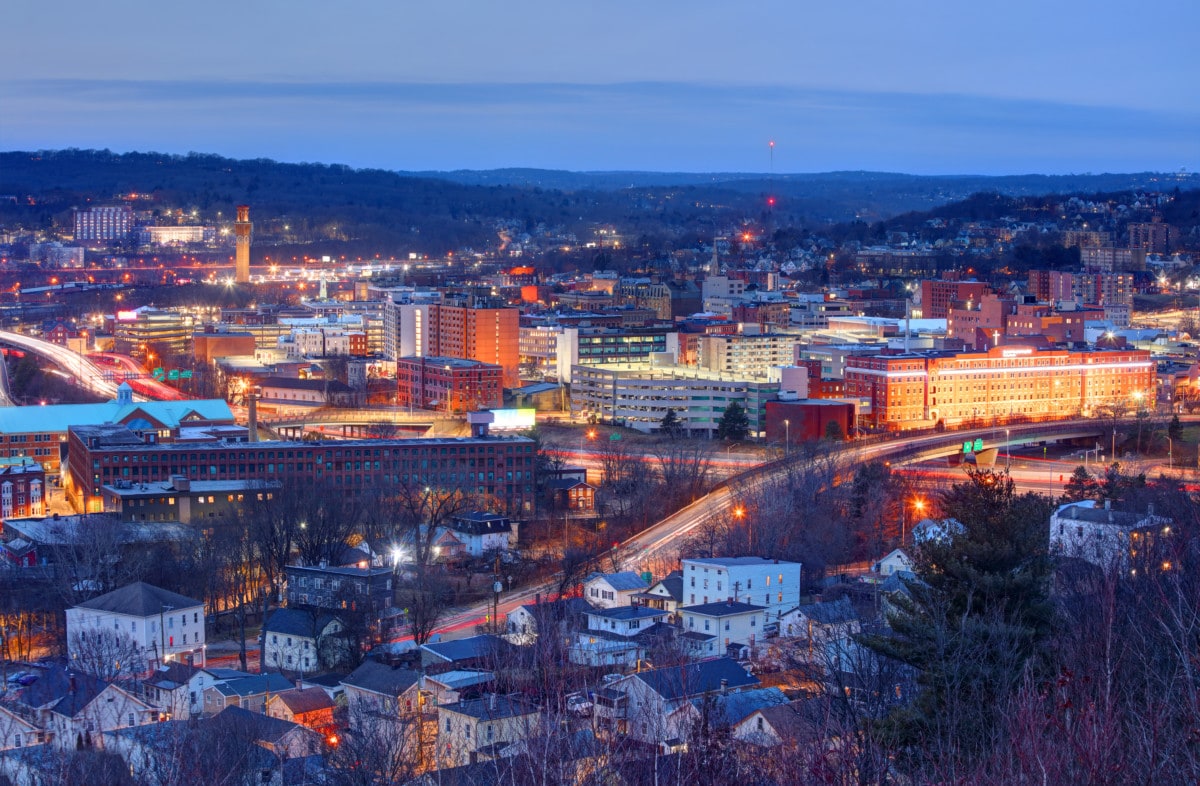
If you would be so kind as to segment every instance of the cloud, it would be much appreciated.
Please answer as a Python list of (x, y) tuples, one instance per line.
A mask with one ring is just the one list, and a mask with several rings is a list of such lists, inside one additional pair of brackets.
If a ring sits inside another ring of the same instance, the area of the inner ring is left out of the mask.
[(1156, 111), (974, 96), (658, 82), (603, 84), (224, 81), (84, 80), (12, 80), (0, 86), (9, 119), (0, 130), (0, 147), (15, 148), (74, 146), (216, 152), (229, 155), (324, 161), (402, 169), (443, 169), (518, 166), (603, 170), (766, 171), (766, 141), (776, 139), (776, 170), (880, 169), (924, 173), (988, 173), (1162, 170), (1196, 166), (1200, 145), (1200, 112)]

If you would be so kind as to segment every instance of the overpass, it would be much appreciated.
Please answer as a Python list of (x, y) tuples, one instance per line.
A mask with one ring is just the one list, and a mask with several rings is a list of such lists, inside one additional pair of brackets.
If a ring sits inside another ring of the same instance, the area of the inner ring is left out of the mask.
[(325, 407), (315, 408), (310, 412), (282, 415), (262, 412), (260, 401), (258, 420), (261, 425), (284, 438), (299, 439), (309, 426), (336, 426), (346, 438), (358, 438), (372, 436), (372, 432), (382, 424), (394, 427), (399, 431), (419, 432), (423, 434), (435, 429), (449, 428), (454, 429), (466, 422), (463, 418), (427, 411), (396, 408), (339, 408)]
[(117, 398), (117, 382), (106, 378), (106, 371), (100, 368), (83, 356), (59, 345), (39, 339), (8, 331), (0, 331), (0, 344), (11, 346), (33, 353), (53, 363), (64, 372), (76, 379), (80, 386), (106, 399), (111, 400)]

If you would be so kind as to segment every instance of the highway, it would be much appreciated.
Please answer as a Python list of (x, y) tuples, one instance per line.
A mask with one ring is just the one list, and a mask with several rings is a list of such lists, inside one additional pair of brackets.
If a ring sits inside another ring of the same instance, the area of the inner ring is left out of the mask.
[(78, 380), (81, 386), (106, 399), (115, 399), (117, 394), (117, 383), (103, 379), (106, 372), (86, 358), (62, 346), (20, 334), (7, 331), (0, 331), (0, 342), (12, 346), (34, 353), (53, 362), (63, 371)]
[[(728, 514), (737, 501), (733, 489), (735, 485), (760, 484), (779, 478), (801, 457), (794, 454), (790, 459), (779, 459), (748, 470), (720, 484), (710, 493), (619, 545), (612, 556), (620, 570), (641, 570), (664, 560), (673, 560), (680, 543), (694, 530), (713, 518)], [(838, 453), (843, 466), (853, 466), (878, 461), (901, 463), (943, 456), (959, 451), (963, 442), (982, 438), (989, 447), (996, 447), (995, 437), (1005, 429), (989, 427), (887, 439), (865, 444), (858, 442), (847, 443)], [(1043, 441), (1107, 433), (1103, 422), (1092, 419), (1073, 420), (1008, 426), (1008, 442), (1013, 446)], [(484, 622), (492, 607), (489, 603), (474, 606), (448, 617), (437, 630), (446, 638), (455, 638), (474, 633), (474, 626)], [(498, 607), (501, 616), (539, 596), (549, 597), (555, 587), (548, 582), (511, 593), (503, 593)], [(1181, 421), (1200, 422), (1200, 416), (1182, 416)], [(1057, 477), (1045, 482), (1051, 489), (1057, 487)], [(1036, 488), (1037, 480), (1031, 476), (1027, 482)]]

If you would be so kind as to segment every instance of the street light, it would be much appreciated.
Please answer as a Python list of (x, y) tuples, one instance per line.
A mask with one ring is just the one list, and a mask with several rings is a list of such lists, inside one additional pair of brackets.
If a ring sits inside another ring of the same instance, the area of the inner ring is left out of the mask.
[(790, 419), (784, 419), (785, 431), (785, 457), (789, 454), (790, 450)]
[(1006, 436), (1006, 471), (1009, 471), (1011, 467), (1011, 458), (1010, 435), (1010, 428), (1005, 428)]
[[(902, 528), (900, 544), (902, 549), (906, 539), (906, 525), (907, 513), (906, 506), (902, 506), (902, 515), (901, 522)], [(918, 497), (913, 499), (912, 503), (914, 510), (918, 516), (922, 515), (925, 509), (925, 501)]]

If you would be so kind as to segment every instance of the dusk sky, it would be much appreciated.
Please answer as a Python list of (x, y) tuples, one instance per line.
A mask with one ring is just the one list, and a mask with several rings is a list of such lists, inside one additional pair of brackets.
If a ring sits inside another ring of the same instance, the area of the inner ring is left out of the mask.
[(174, 3), (8, 0), (0, 6), (7, 67), (0, 81), (0, 149), (98, 148), (206, 153), (406, 170), (529, 167), (581, 170), (769, 171), (768, 140), (775, 139), (774, 172), (881, 170), (929, 174), (1194, 170), (1200, 166), (1200, 3), (1196, 0), (978, 3), (961, 0), (848, 0), (836, 3), (671, 1), (359, 2), (257, 0)]

